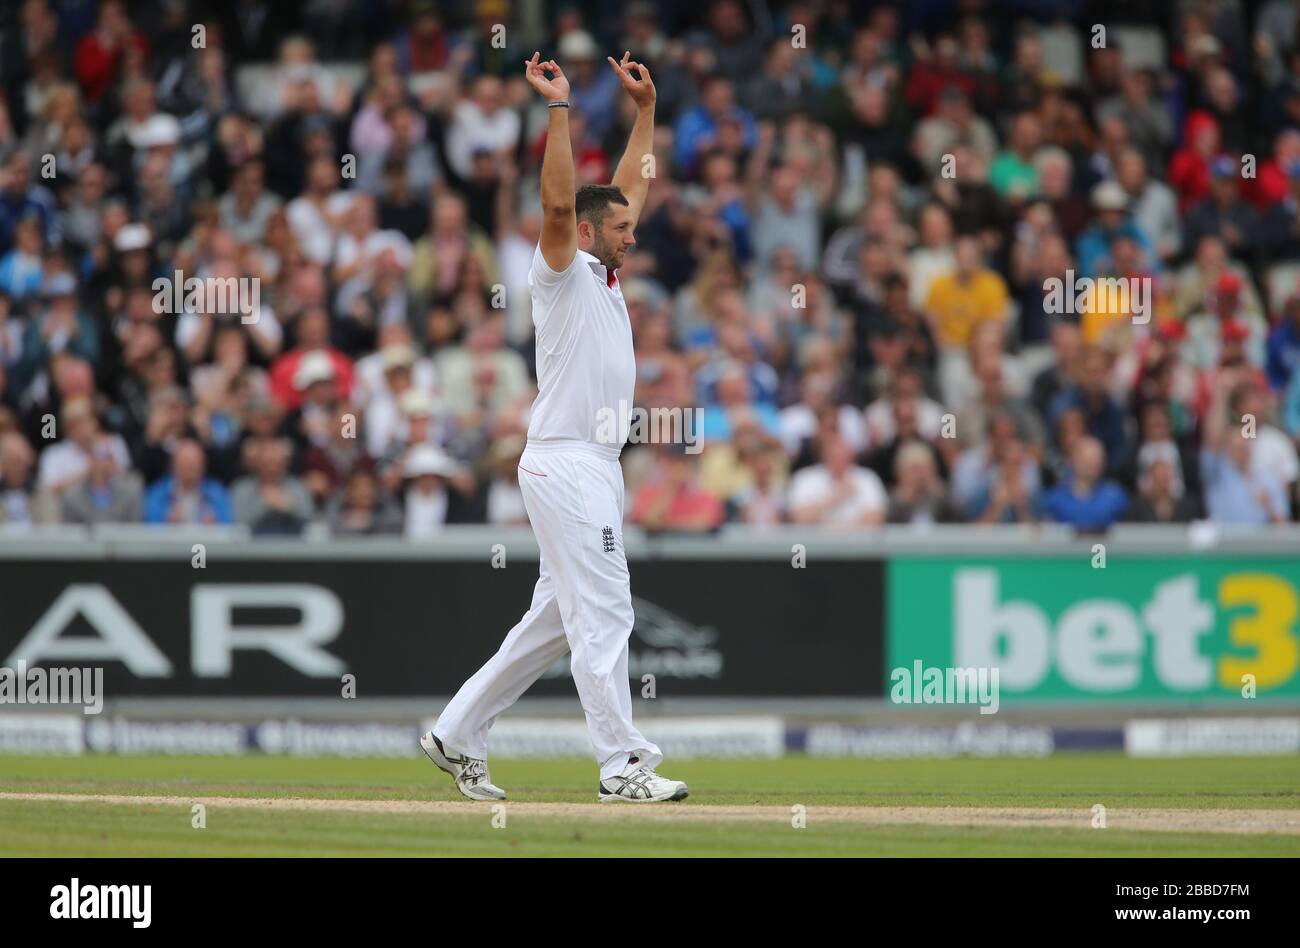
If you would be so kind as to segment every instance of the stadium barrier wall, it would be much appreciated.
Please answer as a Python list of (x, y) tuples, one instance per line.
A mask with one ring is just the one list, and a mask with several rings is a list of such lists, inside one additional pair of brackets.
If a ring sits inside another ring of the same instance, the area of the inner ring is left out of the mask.
[[(1103, 538), (1079, 538), (1064, 530), (959, 528), (851, 534), (796, 530), (757, 533), (733, 528), (707, 538), (626, 536), (637, 611), (629, 669), (645, 710), (677, 754), (766, 756), (788, 750), (839, 756), (1041, 755), (1061, 749), (1128, 749), (1135, 753), (1295, 753), (1300, 747), (1300, 531), (1117, 530)], [(112, 530), (0, 536), (0, 667), (35, 658), (47, 665), (102, 667), (109, 714), (18, 714), (0, 707), (0, 750), (324, 753), (402, 754), (439, 704), (489, 654), (527, 606), (536, 574), (537, 545), (527, 529), (455, 528), (432, 543), (380, 540), (251, 541), (239, 531)], [(500, 740), (512, 756), (577, 752), (585, 740), (567, 667), (561, 660), (530, 692), (520, 717), (502, 719)], [(1000, 668), (1000, 716), (984, 717), (971, 707), (895, 705), (892, 670), (985, 664)], [(349, 713), (367, 702), (389, 709), (376, 717)], [(556, 708), (540, 723), (534, 712), (548, 701)]]
[[(1129, 529), (1101, 539), (1073, 537), (1068, 531), (962, 528), (862, 533), (727, 530), (711, 538), (651, 537), (630, 529), (626, 537), (636, 611), (629, 670), (638, 688), (649, 674), (659, 694), (680, 697), (890, 698), (891, 670), (902, 667), (998, 666), (1003, 705), (1034, 702), (1080, 703), (1240, 702), (1249, 683), (1257, 701), (1300, 702), (1300, 530), (1228, 532)], [(73, 537), (66, 532), (0, 537), (0, 663), (102, 664), (107, 692), (114, 697), (336, 697), (344, 674), (355, 676), (356, 694), (372, 697), (448, 696), (490, 654), (527, 607), (535, 579), (537, 547), (529, 530), (465, 526), (429, 543), (386, 540), (256, 541), (223, 533), (126, 528)], [(565, 662), (559, 662), (529, 694), (542, 697), (573, 694)]]

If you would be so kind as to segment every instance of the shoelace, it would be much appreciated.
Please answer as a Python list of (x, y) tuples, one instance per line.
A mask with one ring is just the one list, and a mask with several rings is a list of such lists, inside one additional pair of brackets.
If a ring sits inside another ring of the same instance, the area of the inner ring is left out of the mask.
[(668, 781), (648, 766), (642, 765), (625, 779), (640, 778), (640, 782), (643, 786), (651, 781)]
[(461, 780), (467, 780), (472, 785), (487, 777), (486, 763), (484, 760), (467, 758), (461, 773)]

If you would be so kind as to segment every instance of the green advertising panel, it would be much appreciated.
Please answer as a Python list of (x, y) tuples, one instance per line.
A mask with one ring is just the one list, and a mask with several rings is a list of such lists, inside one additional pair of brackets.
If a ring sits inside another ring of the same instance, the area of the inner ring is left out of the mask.
[(896, 558), (888, 563), (888, 658), (885, 672), (888, 689), (890, 670), (922, 662), (926, 667), (999, 668), (1001, 699), (1237, 699), (1300, 698), (1300, 557), (1110, 557), (1104, 568), (1095, 568), (1088, 556), (1068, 557)]

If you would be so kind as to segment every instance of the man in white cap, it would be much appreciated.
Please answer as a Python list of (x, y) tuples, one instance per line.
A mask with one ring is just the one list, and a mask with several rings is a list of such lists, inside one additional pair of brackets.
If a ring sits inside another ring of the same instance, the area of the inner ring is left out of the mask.
[(445, 482), (460, 472), (459, 466), (436, 446), (429, 444), (419, 444), (412, 448), (406, 456), (402, 465), (402, 476), (408, 483), (405, 499), (405, 535), (412, 539), (426, 538), (436, 533), (448, 520), (448, 512), (453, 500)]
[[(541, 551), (539, 574), (530, 609), (510, 631), (498, 651), (455, 695), (420, 743), (432, 762), (453, 776), (461, 793), (475, 800), (502, 800), (506, 794), (491, 782), (486, 762), (488, 733), (495, 719), (567, 651), (599, 769), (598, 799), (604, 802), (657, 802), (686, 798), (687, 785), (655, 773), (663, 753), (633, 725), (628, 670), (628, 643), (634, 621), (628, 568), (622, 538), (624, 486), (619, 459), (634, 393), (636, 367), (629, 318), (616, 272), (635, 241), (633, 234), (649, 188), (642, 159), (651, 154), (656, 93), (648, 70), (625, 53), (622, 61), (607, 60), (638, 108), (637, 119), (611, 185), (587, 185), (577, 192), (568, 118), (570, 85), (559, 66), (536, 55), (526, 64), (526, 80), (547, 101), (550, 118), (541, 178), (542, 230), (529, 278), (537, 343), (538, 395), (531, 412), (527, 445), (519, 463), (520, 490)], [(609, 432), (611, 416), (618, 420), (616, 436)]]
[(601, 142), (617, 118), (617, 106), (620, 84), (618, 76), (605, 70), (600, 64), (599, 50), (593, 38), (583, 29), (566, 32), (558, 41), (558, 52), (569, 67), (570, 97), (574, 107), (585, 120), (588, 141)]

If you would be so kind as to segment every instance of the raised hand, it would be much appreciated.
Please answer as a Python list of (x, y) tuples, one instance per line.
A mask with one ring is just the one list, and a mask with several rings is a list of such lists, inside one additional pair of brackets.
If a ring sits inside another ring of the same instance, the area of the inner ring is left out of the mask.
[[(531, 60), (524, 61), (526, 69), (525, 76), (527, 81), (546, 101), (560, 101), (568, 98), (570, 91), (569, 82), (558, 65), (554, 61), (540, 62), (540, 54), (535, 52)], [(548, 78), (547, 72), (554, 74)]]
[[(656, 91), (648, 69), (645, 65), (630, 60), (630, 53), (625, 51), (621, 62), (616, 62), (611, 56), (606, 59), (618, 75), (624, 88), (639, 107), (644, 108), (654, 105), (656, 98)], [(634, 69), (637, 75), (632, 75)]]

